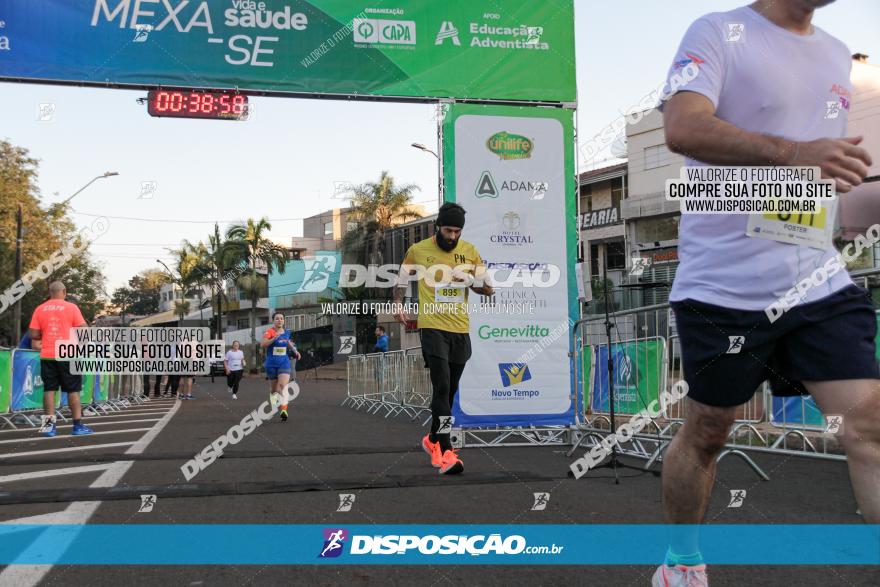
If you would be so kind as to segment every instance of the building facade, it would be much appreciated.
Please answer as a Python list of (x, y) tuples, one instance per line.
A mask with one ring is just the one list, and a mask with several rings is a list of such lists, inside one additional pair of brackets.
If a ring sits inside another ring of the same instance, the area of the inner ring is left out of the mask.
[(580, 212), (577, 222), (580, 238), (579, 258), (589, 267), (589, 276), (594, 279), (601, 279), (606, 273), (608, 279), (618, 286), (623, 279), (626, 268), (626, 241), (624, 221), (621, 215), (621, 205), (628, 196), (627, 163), (623, 163), (582, 173), (579, 177), (579, 205)]
[(678, 202), (667, 201), (665, 197), (665, 183), (667, 179), (677, 178), (685, 162), (684, 157), (673, 153), (667, 149), (662, 113), (655, 108), (646, 112), (639, 122), (626, 126), (627, 141), (629, 189), (627, 198), (622, 207), (622, 216), (626, 224), (626, 240), (627, 244), (626, 261), (628, 270), (632, 268), (634, 259), (645, 258), (646, 267), (643, 273), (630, 279), (630, 285), (642, 286), (629, 288), (632, 304), (647, 305), (663, 303), (667, 301), (678, 263), (678, 236), (680, 216), (680, 206)]

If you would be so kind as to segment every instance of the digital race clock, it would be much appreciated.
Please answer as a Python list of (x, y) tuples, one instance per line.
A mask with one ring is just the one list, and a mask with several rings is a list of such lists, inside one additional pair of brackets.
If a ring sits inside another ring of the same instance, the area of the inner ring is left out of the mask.
[(164, 90), (150, 90), (148, 94), (148, 113), (155, 117), (199, 118), (210, 119), (240, 120), (248, 118), (248, 101), (247, 96), (230, 91), (186, 91)]

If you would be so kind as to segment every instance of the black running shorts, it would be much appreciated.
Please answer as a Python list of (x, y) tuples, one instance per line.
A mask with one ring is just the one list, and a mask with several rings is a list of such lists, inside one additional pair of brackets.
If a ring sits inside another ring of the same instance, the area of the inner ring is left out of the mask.
[(41, 368), (41, 377), (45, 391), (51, 392), (60, 390), (69, 393), (79, 393), (82, 389), (82, 376), (70, 373), (70, 363), (67, 361), (59, 361), (52, 359), (42, 359), (40, 364)]
[(681, 346), (684, 376), (689, 388), (688, 397), (703, 404), (719, 407), (734, 407), (748, 402), (763, 382), (769, 380), (775, 396), (792, 396), (808, 394), (801, 382), (880, 378), (875, 346), (877, 323), (874, 307), (866, 291), (853, 285), (818, 301), (793, 307), (772, 324), (764, 311), (745, 311), (716, 306), (692, 300), (672, 302)]

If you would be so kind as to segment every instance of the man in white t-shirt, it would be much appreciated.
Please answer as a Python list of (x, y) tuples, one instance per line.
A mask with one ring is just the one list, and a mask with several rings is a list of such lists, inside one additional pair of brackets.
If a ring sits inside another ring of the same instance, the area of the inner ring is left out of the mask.
[[(825, 414), (843, 414), (845, 422), (841, 439), (847, 451), (852, 485), (865, 520), (880, 523), (880, 372), (875, 355), (876, 321), (871, 301), (840, 266), (824, 283), (806, 290), (794, 306), (772, 321), (766, 309), (816, 270), (836, 264), (836, 251), (769, 240), (760, 231), (748, 230), (749, 214), (682, 214), (679, 247), (680, 262), (670, 298), (676, 317), (689, 392), (686, 420), (662, 459), (665, 518), (672, 524), (698, 524), (703, 522), (714, 482), (716, 458), (725, 445), (739, 405), (748, 402), (764, 380), (770, 380), (775, 395), (811, 394)], [(862, 137), (845, 137), (851, 95), (849, 50), (843, 43), (812, 24), (813, 10), (834, 0), (760, 0), (749, 6), (700, 18), (687, 30), (670, 70), (670, 79), (684, 67), (698, 66), (698, 74), (662, 105), (668, 148), (687, 157), (687, 165), (770, 166), (820, 167), (825, 178), (834, 180), (839, 195), (862, 183), (872, 159), (859, 145)], [(695, 531), (674, 536), (666, 560), (653, 577), (654, 586), (708, 585)]]

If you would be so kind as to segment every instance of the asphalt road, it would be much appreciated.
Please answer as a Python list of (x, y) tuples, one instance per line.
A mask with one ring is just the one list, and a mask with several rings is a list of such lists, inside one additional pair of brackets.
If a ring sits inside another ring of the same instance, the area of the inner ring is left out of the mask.
[[(403, 417), (387, 419), (339, 406), (345, 395), (345, 382), (305, 378), (300, 396), (291, 404), (291, 421), (269, 421), (187, 483), (180, 467), (267, 398), (265, 381), (246, 378), (237, 401), (228, 396), (223, 380), (197, 379), (195, 401), (155, 401), (87, 421), (99, 435), (72, 438), (64, 427), (56, 439), (39, 439), (32, 430), (0, 431), (0, 523), (184, 524), (568, 524), (662, 523), (660, 479), (651, 474), (626, 470), (617, 486), (607, 470), (594, 471), (578, 481), (565, 477), (571, 460), (560, 447), (470, 448), (461, 452), (466, 474), (458, 477), (441, 477), (431, 468), (418, 445), (424, 429)], [(252, 566), (95, 566), (7, 567), (0, 574), (0, 585), (298, 585), (511, 585), (649, 585), (654, 567), (448, 566)], [(761, 455), (754, 458), (772, 478), (764, 483), (737, 458), (722, 461), (707, 520), (711, 523), (859, 523), (845, 464)], [(709, 569), (712, 587), (740, 585), (880, 586), (880, 569), (873, 567), (715, 567)], [(747, 498), (742, 508), (728, 508), (730, 489), (747, 489)], [(533, 492), (550, 492), (550, 502), (545, 511), (532, 511)], [(153, 512), (139, 514), (140, 494), (158, 495)], [(357, 495), (351, 512), (337, 512), (340, 492)], [(140, 544), (131, 548), (162, 549), (162, 544)]]

